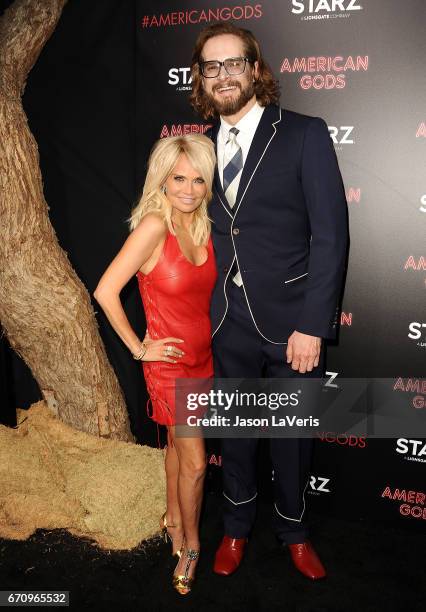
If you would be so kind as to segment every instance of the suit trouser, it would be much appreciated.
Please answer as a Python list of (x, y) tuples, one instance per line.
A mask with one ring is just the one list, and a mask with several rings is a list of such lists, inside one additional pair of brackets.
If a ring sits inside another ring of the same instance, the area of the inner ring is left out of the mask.
[[(322, 377), (322, 353), (319, 367), (304, 375), (294, 371), (286, 362), (286, 345), (275, 345), (265, 340), (256, 329), (248, 309), (243, 289), (230, 282), (227, 291), (229, 304), (226, 316), (219, 330), (213, 338), (213, 351), (215, 366), (215, 377), (220, 378), (259, 378)], [(274, 475), (274, 492), (273, 527), (279, 539), (289, 544), (306, 541), (308, 531), (305, 516), (305, 494), (309, 479), (312, 451), (312, 438), (270, 438), (270, 452)], [(255, 520), (257, 491), (256, 470), (257, 449), (259, 440), (254, 438), (226, 439), (222, 439), (222, 454), (225, 534), (236, 539), (248, 536)]]

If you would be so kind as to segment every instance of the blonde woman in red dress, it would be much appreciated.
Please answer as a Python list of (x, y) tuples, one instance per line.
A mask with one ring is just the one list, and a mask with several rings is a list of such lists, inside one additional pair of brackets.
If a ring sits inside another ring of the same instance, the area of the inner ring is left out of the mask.
[[(152, 419), (168, 428), (168, 441), (165, 462), (167, 485), (167, 509), (161, 520), (161, 526), (172, 542), (173, 551), (178, 561), (173, 577), (173, 585), (180, 594), (184, 595), (190, 592), (200, 548), (198, 529), (206, 464), (204, 440), (200, 437), (186, 438), (175, 436), (175, 378), (209, 378), (213, 376), (211, 345), (211, 329), (209, 313), (211, 294), (217, 277), (207, 207), (210, 198), (215, 164), (214, 148), (211, 140), (201, 134), (162, 139), (156, 143), (151, 154), (143, 193), (130, 218), (131, 234), (100, 280), (94, 295), (117, 333), (136, 359), (141, 359), (152, 406)], [(143, 341), (131, 326), (125, 314), (119, 297), (122, 289), (136, 273), (147, 321), (147, 331)]]

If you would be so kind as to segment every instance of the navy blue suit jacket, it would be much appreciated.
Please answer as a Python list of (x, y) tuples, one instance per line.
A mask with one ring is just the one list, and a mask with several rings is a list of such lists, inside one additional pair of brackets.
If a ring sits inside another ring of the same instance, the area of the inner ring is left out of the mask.
[[(228, 304), (227, 296), (232, 266), (237, 261), (243, 280), (243, 288), (254, 325), (264, 338), (275, 343), (286, 343), (293, 330), (325, 338), (335, 338), (339, 308), (339, 300), (346, 258), (347, 242), (347, 209), (344, 189), (333, 145), (325, 122), (321, 119), (299, 114), (271, 105), (265, 108), (251, 145), (243, 170), (234, 208), (229, 207), (216, 169), (212, 200), (209, 206), (209, 213), (212, 220), (212, 235), (218, 269), (218, 280), (213, 293), (211, 310), (213, 335), (218, 330), (226, 315)], [(210, 135), (215, 144), (220, 123), (212, 128)]]

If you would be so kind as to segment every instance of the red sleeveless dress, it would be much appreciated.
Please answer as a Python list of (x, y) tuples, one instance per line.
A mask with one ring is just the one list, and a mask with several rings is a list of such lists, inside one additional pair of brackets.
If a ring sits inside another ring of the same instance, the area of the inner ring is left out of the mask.
[(217, 274), (211, 237), (207, 246), (207, 260), (201, 265), (193, 265), (181, 252), (176, 236), (168, 232), (160, 258), (152, 271), (145, 275), (139, 271), (137, 277), (146, 317), (148, 331), (152, 340), (167, 337), (182, 338), (184, 343), (175, 344), (184, 351), (185, 355), (177, 360), (176, 364), (160, 361), (142, 362), (147, 389), (152, 403), (152, 419), (159, 424), (174, 425), (175, 401), (175, 378), (209, 378), (213, 376), (213, 364), (211, 348), (211, 325), (209, 313), (211, 297)]

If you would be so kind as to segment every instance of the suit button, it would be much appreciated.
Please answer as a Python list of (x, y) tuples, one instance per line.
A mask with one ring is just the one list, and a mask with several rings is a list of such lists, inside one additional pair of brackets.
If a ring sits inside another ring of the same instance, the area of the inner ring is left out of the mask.
[(226, 274), (229, 270), (229, 268), (228, 267), (224, 267), (223, 270), (224, 273)]
[(232, 232), (233, 232), (234, 235), (238, 235), (240, 231), (238, 228), (233, 228)]

